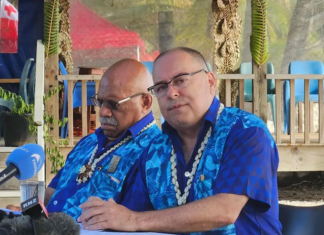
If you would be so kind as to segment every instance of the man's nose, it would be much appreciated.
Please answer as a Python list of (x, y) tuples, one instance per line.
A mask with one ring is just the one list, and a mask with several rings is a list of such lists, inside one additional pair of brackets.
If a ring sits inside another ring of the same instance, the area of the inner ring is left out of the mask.
[(112, 116), (112, 112), (111, 109), (107, 108), (106, 106), (102, 105), (100, 108), (99, 114), (101, 117), (105, 117), (109, 116), (108, 117)]
[(179, 96), (179, 91), (176, 89), (170, 84), (168, 84), (167, 94), (166, 94), (170, 99), (171, 97), (171, 99)]

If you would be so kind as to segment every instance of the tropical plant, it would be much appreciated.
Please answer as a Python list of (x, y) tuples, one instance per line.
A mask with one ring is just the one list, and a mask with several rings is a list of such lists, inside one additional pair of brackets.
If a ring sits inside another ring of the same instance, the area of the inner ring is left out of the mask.
[(251, 13), (252, 21), (252, 34), (250, 38), (250, 48), (253, 60), (260, 66), (265, 63), (267, 62), (269, 55), (269, 51), (267, 31), (267, 1), (265, 0), (251, 0), (252, 14)]
[[(67, 119), (57, 121), (54, 117), (46, 112), (45, 111), (43, 115), (44, 123), (43, 127), (44, 133), (44, 138), (45, 144), (49, 142), (51, 147), (46, 147), (46, 151), (52, 164), (52, 172), (56, 173), (64, 164), (64, 159), (62, 154), (59, 149), (59, 145), (68, 145), (68, 139), (62, 139), (56, 140), (53, 136), (50, 131), (50, 125), (57, 124), (55, 125), (62, 126), (67, 123)], [(38, 123), (34, 122), (34, 104), (32, 103), (28, 104), (26, 100), (22, 97), (16, 94), (6, 90), (0, 87), (0, 97), (6, 100), (13, 99), (13, 109), (10, 111), (5, 111), (3, 112), (14, 114), (25, 117), (28, 121), (29, 125), (29, 130), (30, 134), (34, 135), (33, 134), (37, 135), (37, 129)], [(49, 90), (49, 94), (44, 96), (43, 102), (45, 103), (47, 99), (58, 93), (64, 86), (58, 86), (60, 87), (53, 88)]]
[(45, 57), (46, 59), (52, 55), (57, 54), (59, 51), (59, 0), (54, 0), (50, 1), (45, 1), (44, 4), (44, 36), (43, 43), (45, 47)]

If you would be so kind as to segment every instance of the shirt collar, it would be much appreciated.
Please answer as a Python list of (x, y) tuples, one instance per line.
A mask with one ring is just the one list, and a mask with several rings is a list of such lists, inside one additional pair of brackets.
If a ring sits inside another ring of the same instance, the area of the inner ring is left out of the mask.
[[(120, 139), (124, 138), (128, 135), (131, 134), (134, 140), (135, 138), (143, 128), (153, 121), (154, 119), (152, 112), (152, 111), (144, 117), (139, 121), (132, 126), (127, 129), (118, 139)], [(101, 127), (100, 126), (97, 130), (96, 128), (95, 134), (96, 134), (99, 140), (100, 137), (100, 140), (103, 136), (106, 137), (101, 129)]]
[[(214, 98), (211, 105), (207, 111), (205, 115), (203, 123), (201, 128), (202, 128), (206, 125), (212, 125), (212, 128), (214, 128), (216, 124), (217, 117), (217, 113), (220, 105), (220, 101), (215, 97)], [(162, 129), (163, 133), (170, 134), (177, 132), (166, 120), (162, 125)]]

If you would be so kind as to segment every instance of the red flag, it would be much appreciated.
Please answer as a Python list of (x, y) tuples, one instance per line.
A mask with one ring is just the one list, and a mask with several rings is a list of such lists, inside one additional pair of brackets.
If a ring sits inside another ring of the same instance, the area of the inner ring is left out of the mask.
[(18, 12), (16, 8), (9, 2), (6, 0), (0, 0), (1, 4), (0, 19), (0, 52), (3, 53), (16, 53), (18, 48)]

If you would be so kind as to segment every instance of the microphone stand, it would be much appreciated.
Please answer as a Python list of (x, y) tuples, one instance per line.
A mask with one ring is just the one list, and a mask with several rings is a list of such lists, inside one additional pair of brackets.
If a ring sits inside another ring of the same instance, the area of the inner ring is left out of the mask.
[(42, 220), (42, 217), (47, 218), (48, 218), (47, 212), (45, 207), (43, 205), (40, 198), (38, 196), (38, 185), (36, 185), (36, 186), (33, 197), (32, 197), (26, 201), (21, 203), (22, 207), (22, 213), (25, 215), (29, 215), (31, 220), (31, 224), (33, 229), (34, 235), (44, 235), (41, 232), (40, 228), (40, 224)]
[(40, 221), (38, 216), (38, 218), (32, 217), (31, 216), (31, 221), (34, 233), (34, 235), (41, 235), (40, 230)]

